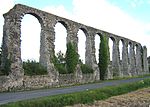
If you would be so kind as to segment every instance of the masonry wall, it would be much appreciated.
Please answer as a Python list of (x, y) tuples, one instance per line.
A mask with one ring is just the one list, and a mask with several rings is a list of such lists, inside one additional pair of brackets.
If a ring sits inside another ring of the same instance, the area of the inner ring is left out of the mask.
[[(6, 65), (10, 68), (8, 75), (4, 77), (0, 77), (0, 83), (1, 89), (8, 90), (8, 88), (23, 87), (21, 86), (37, 88), (43, 87), (72, 84), (79, 83), (83, 83), (97, 81), (100, 79), (100, 72), (96, 61), (95, 54), (95, 35), (97, 34), (100, 36), (105, 36), (112, 39), (113, 43), (112, 61), (108, 67), (108, 72), (106, 78), (110, 79), (116, 76), (122, 77), (127, 76), (131, 76), (149, 73), (148, 69), (147, 60), (147, 51), (145, 47), (143, 48), (140, 43), (130, 40), (126, 38), (115, 35), (108, 32), (104, 31), (79, 23), (72, 21), (68, 19), (57, 16), (37, 9), (23, 5), (17, 4), (8, 12), (4, 15), (5, 23), (4, 21), (3, 33), (2, 56), (1, 62), (2, 60), (1, 68), (4, 69)], [(72, 42), (76, 45), (76, 50), (78, 53), (78, 38), (77, 34), (80, 28), (86, 35), (86, 42), (85, 63), (89, 66), (93, 68), (94, 72), (93, 74), (82, 74), (80, 67), (77, 64), (76, 70), (74, 74), (69, 74), (63, 75), (59, 74), (55, 68), (52, 60), (54, 56), (54, 51), (55, 47), (54, 43), (55, 39), (55, 35), (54, 26), (59, 22), (64, 25), (67, 31), (67, 43)], [(25, 14), (30, 14), (36, 17), (41, 25), (40, 56), (40, 63), (47, 68), (48, 74), (49, 75), (37, 76), (28, 77), (30, 76), (24, 76), (24, 71), (22, 67), (21, 50), (21, 28), (20, 30), (21, 25), (21, 21)], [(119, 49), (119, 41), (123, 41), (122, 54), (122, 60), (120, 60), (119, 55), (120, 54)], [(143, 53), (141, 53), (141, 49), (144, 49)], [(135, 45), (136, 47), (136, 55), (135, 52)]]

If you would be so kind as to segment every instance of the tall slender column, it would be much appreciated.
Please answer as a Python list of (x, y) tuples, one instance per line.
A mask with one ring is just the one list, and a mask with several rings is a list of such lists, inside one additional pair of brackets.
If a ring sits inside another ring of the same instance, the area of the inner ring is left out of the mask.
[(5, 22), (3, 30), (4, 30), (3, 35), (2, 53), (2, 66), (1, 64), (2, 69), (3, 69), (7, 72), (8, 72), (12, 79), (17, 80), (21, 77), (22, 78), (24, 74), (22, 66), (21, 55), (21, 39), (20, 41), (21, 33), (21, 28), (20, 30), (21, 23), (21, 19), (16, 17), (14, 18), (13, 16), (5, 15), (4, 14)]
[(146, 46), (143, 46), (143, 68), (144, 74), (149, 74), (149, 70), (147, 57), (147, 50)]
[(139, 76), (142, 72), (142, 64), (141, 51), (141, 45), (139, 44), (137, 45), (136, 46), (136, 71)]
[(129, 75), (128, 66), (128, 45), (126, 41), (123, 41), (122, 54), (122, 68), (123, 76), (128, 76)]
[(91, 54), (92, 52), (92, 48), (91, 37), (88, 33), (88, 35), (86, 35), (86, 46), (85, 59), (85, 63), (90, 66), (91, 66), (93, 62)]
[(120, 66), (119, 61), (119, 41), (117, 39), (113, 41), (113, 48), (112, 52), (113, 50), (112, 57), (112, 64), (113, 76), (121, 76)]
[(135, 75), (137, 75), (136, 71), (135, 67), (136, 69), (135, 60), (135, 56), (134, 45), (132, 44), (130, 44), (129, 58), (129, 70), (132, 76)]
[[(74, 44), (76, 48), (76, 52), (78, 53), (78, 38), (77, 34), (79, 29), (75, 26), (75, 23), (73, 27), (72, 25), (67, 31), (67, 43), (69, 43), (70, 42)], [(74, 73), (75, 81), (78, 82), (82, 82), (83, 74), (82, 76), (82, 71), (79, 64), (77, 64), (76, 69)]]
[(43, 66), (47, 67), (47, 71), (50, 77), (50, 80), (51, 78), (54, 83), (54, 81), (57, 82), (58, 80), (58, 75), (59, 75), (55, 68), (53, 63), (54, 53), (54, 49), (55, 45), (54, 47), (55, 35), (54, 28), (51, 26), (46, 25), (42, 27), (41, 34), (41, 38), (40, 53), (40, 62)]
[(94, 37), (95, 39), (95, 35), (94, 31), (90, 31), (89, 34), (88, 38), (87, 36), (86, 49), (86, 58), (87, 56), (86, 61), (87, 59), (86, 64), (87, 64), (93, 68), (94, 72), (93, 78), (96, 80), (99, 80), (99, 76), (100, 78), (99, 74), (100, 76), (99, 68), (96, 62), (95, 51), (95, 41)]

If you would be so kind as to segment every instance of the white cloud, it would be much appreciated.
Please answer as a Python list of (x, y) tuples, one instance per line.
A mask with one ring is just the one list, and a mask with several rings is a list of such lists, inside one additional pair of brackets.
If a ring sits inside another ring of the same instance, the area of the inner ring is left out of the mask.
[[(116, 34), (117, 34), (141, 43), (141, 44), (145, 45), (150, 49), (150, 42), (148, 38), (150, 38), (150, 36), (146, 33), (150, 31), (149, 26), (149, 24), (146, 24), (139, 21), (130, 16), (118, 7), (111, 4), (105, 0), (100, 0), (102, 1), (96, 0), (91, 0), (93, 1), (87, 0), (73, 0), (74, 8), (74, 13), (78, 20), (79, 21), (84, 23), (87, 25), (93, 26), (100, 29)], [(150, 51), (149, 49), (148, 51), (148, 55), (150, 55)]]
[(71, 19), (73, 18), (72, 13), (69, 13), (65, 8), (63, 5), (59, 5), (57, 6), (47, 6), (42, 9), (43, 10), (45, 11), (56, 15), (59, 16)]

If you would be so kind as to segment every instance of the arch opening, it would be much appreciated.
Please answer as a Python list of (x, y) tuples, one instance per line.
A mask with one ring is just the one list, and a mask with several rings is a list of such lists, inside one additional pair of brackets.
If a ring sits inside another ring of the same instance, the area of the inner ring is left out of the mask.
[(120, 60), (119, 58), (121, 64), (122, 62), (122, 58), (123, 46), (123, 41), (122, 38), (119, 42), (119, 56)]
[(96, 34), (95, 37), (95, 53), (97, 65), (99, 62), (99, 52), (101, 39), (101, 35), (100, 34)]
[(128, 44), (128, 64), (130, 64), (131, 51), (130, 48), (131, 50), (132, 43), (130, 41)]
[(112, 64), (112, 61), (113, 57), (112, 59), (113, 55), (113, 50), (114, 38), (110, 37), (109, 40), (109, 46), (110, 58), (110, 64)]
[(84, 29), (80, 28), (78, 32), (78, 49), (79, 59), (83, 62), (81, 63), (85, 64), (85, 57), (86, 43), (86, 34)]
[[(40, 52), (39, 54), (40, 50), (40, 38), (41, 26), (37, 18), (34, 16), (30, 14), (26, 14), (23, 18), (21, 24), (21, 57), (23, 61), (31, 60), (35, 60), (35, 61), (39, 62)], [(33, 23), (35, 24), (30, 24)], [(33, 29), (34, 27), (34, 31)]]
[[(41, 34), (40, 36), (41, 32), (41, 23), (38, 22), (40, 22), (34, 15), (30, 14), (26, 14), (23, 18), (22, 20), (21, 27), (21, 41), (22, 39), (21, 46), (21, 57), (23, 61), (23, 67), (25, 76), (26, 75), (32, 76), (33, 75), (43, 75), (47, 74), (47, 70), (44, 66), (39, 63), (40, 55), (40, 46)], [(35, 23), (33, 24), (30, 23)]]
[(137, 43), (134, 47), (135, 57), (137, 54), (138, 44), (137, 46)]
[(64, 23), (65, 22), (61, 22), (61, 21), (57, 23), (56, 24), (54, 30), (55, 28), (55, 44), (54, 42), (55, 48), (55, 53), (56, 57), (58, 53), (59, 55), (60, 51), (64, 56), (66, 52), (66, 45), (67, 31), (66, 27)]

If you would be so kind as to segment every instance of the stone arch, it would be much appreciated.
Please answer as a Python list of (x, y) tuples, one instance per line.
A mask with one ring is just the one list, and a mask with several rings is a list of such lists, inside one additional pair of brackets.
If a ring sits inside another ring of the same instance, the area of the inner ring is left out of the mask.
[(86, 27), (81, 27), (83, 26), (79, 27), (79, 30), (82, 30), (87, 38), (88, 35), (89, 37), (88, 30)]
[(44, 24), (44, 20), (42, 19), (42, 15), (41, 17), (38, 13), (35, 13), (31, 11), (32, 12), (28, 11), (24, 11), (26, 12), (20, 13), (20, 19), (22, 19), (26, 14), (30, 14), (31, 15), (38, 19), (39, 22), (41, 26), (41, 29)]
[(61, 23), (66, 29), (68, 32), (69, 28), (69, 23), (68, 25), (67, 21), (62, 20), (58, 19), (57, 18), (54, 24), (54, 28), (55, 27), (57, 23)]
[[(7, 60), (6, 59), (10, 60), (12, 63), (10, 64), (11, 68), (10, 75), (13, 72), (12, 76), (13, 75), (21, 75), (25, 74), (23, 72), (21, 56), (21, 19), (22, 19), (24, 15), (29, 14), (33, 16), (38, 19), (38, 20), (42, 27), (43, 23), (43, 21), (40, 15), (39, 15), (35, 13), (31, 10), (31, 11), (24, 9), (21, 8), (23, 7), (14, 8), (17, 6), (19, 5), (17, 5), (13, 8), (15, 9), (10, 10), (8, 13), (4, 14), (5, 23), (4, 24), (4, 29), (3, 44), (2, 48), (3, 52), (3, 57), (2, 55), (3, 59), (2, 57), (3, 62), (2, 67), (3, 68), (7, 62), (3, 60)], [(11, 66), (14, 65), (14, 67)], [(9, 48), (6, 48), (7, 47)]]
[(140, 45), (136, 43), (135, 43), (134, 47), (135, 55), (136, 56), (138, 52), (138, 48), (140, 48)]

